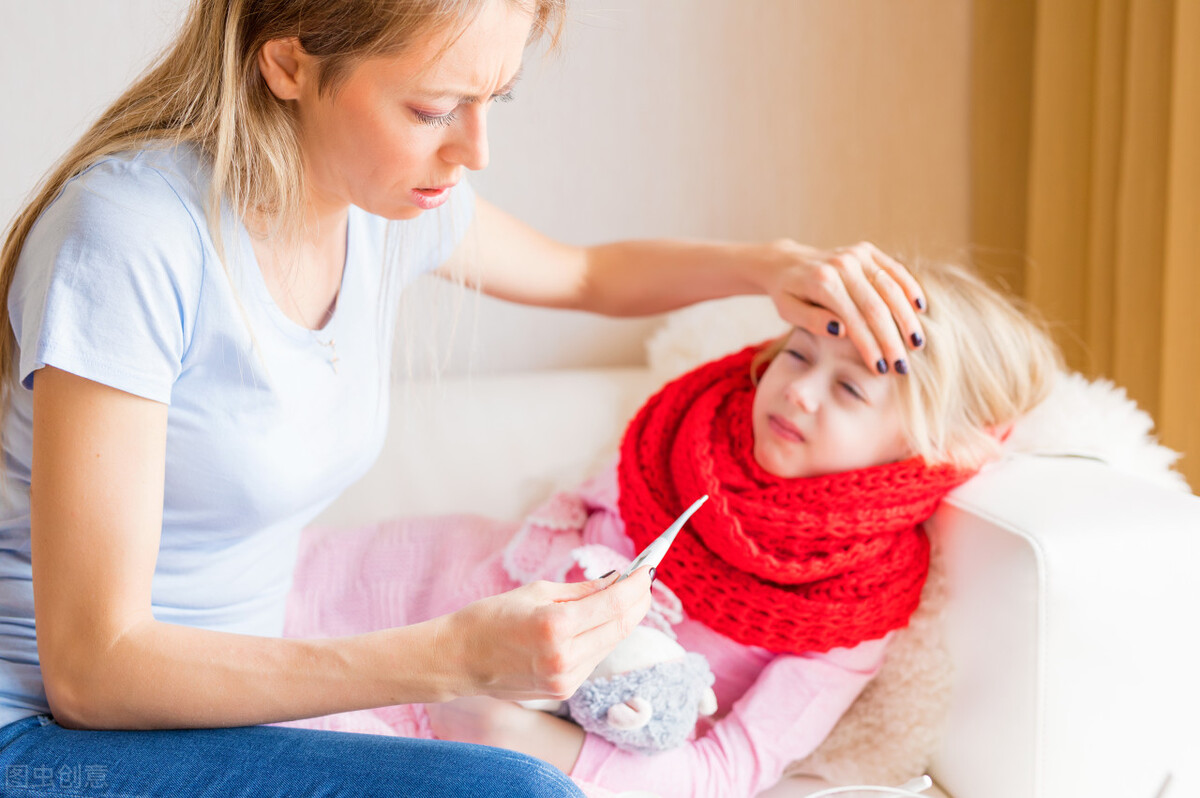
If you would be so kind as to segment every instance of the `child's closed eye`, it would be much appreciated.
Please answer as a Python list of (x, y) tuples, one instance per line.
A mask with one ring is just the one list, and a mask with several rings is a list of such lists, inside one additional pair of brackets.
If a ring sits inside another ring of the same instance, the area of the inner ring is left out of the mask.
[(866, 401), (866, 395), (857, 386), (852, 383), (846, 382), (842, 382), (841, 385), (844, 389), (856, 399), (860, 401)]

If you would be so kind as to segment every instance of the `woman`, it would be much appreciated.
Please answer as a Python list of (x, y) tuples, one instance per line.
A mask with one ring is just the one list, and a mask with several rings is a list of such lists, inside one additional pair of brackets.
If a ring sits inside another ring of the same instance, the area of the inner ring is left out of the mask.
[(327, 640), (282, 640), (278, 636), (299, 530), (370, 465), (381, 444), (397, 283), (421, 270), (461, 279), (492, 295), (524, 303), (623, 314), (653, 313), (713, 296), (770, 292), (785, 319), (824, 335), (846, 336), (876, 370), (905, 372), (905, 342), (920, 343), (920, 289), (904, 268), (867, 245), (827, 254), (786, 242), (757, 246), (643, 242), (576, 248), (549, 241), (472, 195), (462, 176), (487, 164), (486, 110), (512, 89), (527, 41), (559, 26), (562, 0), (195, 0), (182, 30), (161, 61), (110, 108), (67, 156), (14, 224), (0, 260), (4, 310), (14, 334), (0, 343), (4, 372), (5, 499), (0, 538), (0, 761), (19, 786), (37, 791), (36, 774), (54, 773), (115, 794), (168, 794), (210, 785), (222, 794), (575, 794), (561, 773), (535, 760), (478, 747), (336, 735), (257, 725), (368, 707), (477, 695), (524, 698), (568, 695), (647, 610), (651, 575), (644, 571), (606, 590), (611, 578), (572, 586), (539, 582), (425, 624)]

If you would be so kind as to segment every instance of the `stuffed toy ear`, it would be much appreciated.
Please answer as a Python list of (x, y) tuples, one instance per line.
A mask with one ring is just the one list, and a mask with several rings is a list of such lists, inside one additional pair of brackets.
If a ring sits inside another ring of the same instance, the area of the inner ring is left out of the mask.
[(649, 722), (653, 715), (653, 708), (650, 702), (638, 696), (634, 696), (628, 700), (610, 707), (606, 716), (609, 724), (616, 729), (631, 730), (641, 728)]

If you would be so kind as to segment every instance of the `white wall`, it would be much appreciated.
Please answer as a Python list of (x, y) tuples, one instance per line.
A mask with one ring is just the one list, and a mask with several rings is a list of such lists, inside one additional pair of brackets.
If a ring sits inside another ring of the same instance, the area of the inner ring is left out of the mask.
[(39, 178), (140, 71), (176, 27), (186, 4), (180, 0), (0, 0), (0, 159), (0, 219), (7, 225)]
[[(961, 247), (967, 239), (967, 115), (969, 0), (570, 0), (570, 19), (562, 54), (546, 59), (531, 56), (514, 104), (495, 107), (492, 116), (492, 166), (473, 180), (479, 192), (549, 234), (580, 244), (632, 236), (762, 239), (786, 235), (825, 246), (871, 238), (886, 247), (925, 251)], [(0, 0), (0, 219), (9, 219), (37, 178), (164, 41), (182, 12), (184, 0)], [(449, 368), (479, 372), (550, 365), (624, 364), (641, 361), (641, 340), (653, 321), (614, 321), (549, 311), (534, 312), (467, 298)], [(453, 308), (456, 302), (436, 297), (428, 301)], [(446, 323), (436, 337), (446, 347)]]

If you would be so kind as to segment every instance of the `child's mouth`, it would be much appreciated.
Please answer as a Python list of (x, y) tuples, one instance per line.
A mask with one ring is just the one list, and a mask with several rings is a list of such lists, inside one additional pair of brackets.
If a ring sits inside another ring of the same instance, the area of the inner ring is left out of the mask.
[(806, 441), (805, 436), (794, 426), (779, 416), (775, 415), (770, 415), (768, 421), (769, 425), (773, 432), (780, 437), (793, 442), (802, 443)]

